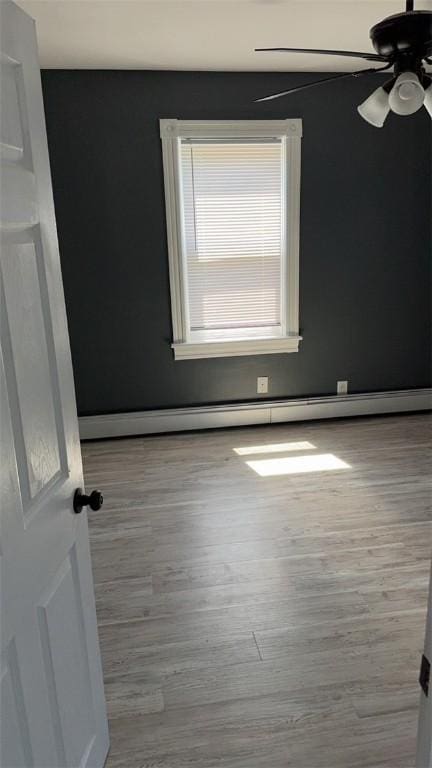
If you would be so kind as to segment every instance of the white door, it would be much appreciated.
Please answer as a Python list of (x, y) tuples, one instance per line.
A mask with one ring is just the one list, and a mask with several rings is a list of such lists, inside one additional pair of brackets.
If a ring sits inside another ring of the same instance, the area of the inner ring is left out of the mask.
[(12, 2), (0, 2), (1, 39), (0, 170), (1, 196), (0, 323), (1, 341), (1, 445), (0, 468), (2, 525), (1, 538), (1, 768), (100, 768), (104, 763), (109, 745), (89, 549), (86, 513), (74, 514), (72, 500), (75, 489), (83, 483), (72, 370), (59, 259), (34, 22)]
[(417, 745), (417, 757), (416, 764), (417, 768), (432, 768), (432, 706), (431, 702), (432, 696), (432, 681), (429, 681), (430, 662), (432, 661), (432, 570), (429, 588), (428, 607), (424, 651), (420, 676), (420, 681), (423, 689), (421, 693)]

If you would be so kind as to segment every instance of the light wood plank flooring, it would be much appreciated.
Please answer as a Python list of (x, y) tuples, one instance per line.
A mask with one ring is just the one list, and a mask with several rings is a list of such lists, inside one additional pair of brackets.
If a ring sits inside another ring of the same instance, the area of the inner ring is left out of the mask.
[[(100, 488), (106, 497), (102, 511), (89, 513), (93, 567), (112, 744), (108, 768), (413, 768), (418, 698), (417, 676), (423, 640), (427, 587), (431, 550), (431, 418), (425, 414), (272, 426), (84, 443), (86, 488)], [(349, 466), (319, 471), (285, 473), (300, 467), (291, 460), (302, 456), (306, 471), (328, 454)], [(270, 469), (284, 473), (261, 477), (247, 462), (257, 460), (260, 472)]]

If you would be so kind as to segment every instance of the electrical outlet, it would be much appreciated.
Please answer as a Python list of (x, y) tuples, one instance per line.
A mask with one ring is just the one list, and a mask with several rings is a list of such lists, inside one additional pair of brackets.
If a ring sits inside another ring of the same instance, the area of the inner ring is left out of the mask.
[(340, 395), (344, 395), (348, 393), (348, 381), (337, 381), (337, 394)]
[(268, 393), (268, 377), (258, 377), (257, 380), (257, 393), (260, 394)]

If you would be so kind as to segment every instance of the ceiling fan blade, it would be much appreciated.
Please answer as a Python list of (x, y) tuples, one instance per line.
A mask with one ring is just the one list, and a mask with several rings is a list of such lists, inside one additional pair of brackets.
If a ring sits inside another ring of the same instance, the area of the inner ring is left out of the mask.
[(380, 72), (389, 68), (392, 64), (391, 62), (385, 66), (377, 69), (373, 68), (370, 68), (354, 72), (339, 74), (291, 88), (285, 91), (260, 98), (255, 100), (255, 102), (260, 102), (272, 100), (293, 93), (331, 81), (337, 80), (350, 77), (357, 77), (367, 73)]
[(387, 61), (387, 58), (377, 54), (371, 53), (348, 51), (327, 50), (321, 49), (288, 48), (284, 47), (277, 47), (273, 48), (256, 48), (255, 52), (293, 52), (340, 56), (360, 58), (373, 61)]

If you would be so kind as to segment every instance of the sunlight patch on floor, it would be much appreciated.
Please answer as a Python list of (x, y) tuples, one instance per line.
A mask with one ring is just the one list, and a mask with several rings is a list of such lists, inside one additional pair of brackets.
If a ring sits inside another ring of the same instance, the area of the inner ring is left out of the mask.
[(264, 477), (271, 476), (334, 470), (347, 469), (351, 466), (333, 454), (319, 454), (317, 455), (312, 455), (247, 461), (246, 464), (258, 474)]

